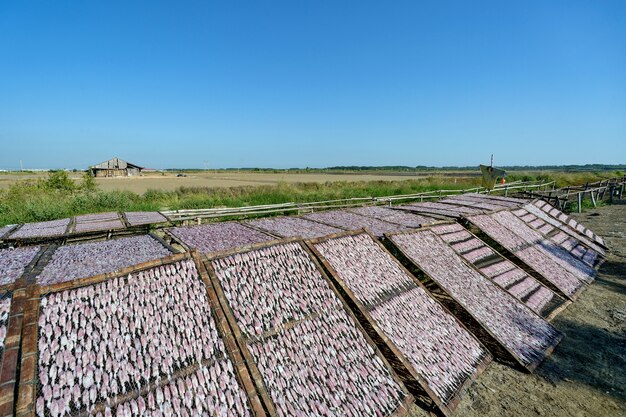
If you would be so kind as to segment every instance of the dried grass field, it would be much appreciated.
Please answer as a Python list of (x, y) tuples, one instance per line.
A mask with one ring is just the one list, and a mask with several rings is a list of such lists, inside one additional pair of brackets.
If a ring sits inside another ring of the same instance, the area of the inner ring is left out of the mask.
[[(407, 173), (406, 175), (397, 173), (304, 173), (282, 172), (239, 172), (235, 171), (205, 172), (186, 172), (179, 178), (175, 172), (153, 173), (146, 173), (140, 176), (132, 177), (102, 178), (96, 178), (97, 187), (103, 191), (130, 191), (138, 194), (142, 194), (149, 190), (172, 191), (182, 187), (223, 188), (245, 186), (269, 186), (281, 184), (344, 182), (397, 181), (442, 177), (444, 173), (431, 174), (427, 173)], [(0, 189), (6, 189), (12, 184), (25, 180), (34, 180), (46, 178), (47, 173), (7, 173), (0, 176)], [(456, 179), (468, 179), (467, 173), (457, 173), (452, 172), (444, 174), (453, 184)], [(77, 181), (82, 178), (82, 173), (71, 173), (70, 177)]]

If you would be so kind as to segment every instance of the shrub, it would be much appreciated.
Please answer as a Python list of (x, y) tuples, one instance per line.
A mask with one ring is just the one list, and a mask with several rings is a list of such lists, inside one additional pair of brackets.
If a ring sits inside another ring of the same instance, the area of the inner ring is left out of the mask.
[(51, 190), (63, 191), (72, 192), (76, 190), (76, 186), (73, 180), (69, 176), (67, 172), (62, 170), (57, 171), (52, 171), (48, 173), (48, 177), (44, 182), (45, 187)]
[(90, 171), (88, 169), (83, 175), (81, 186), (81, 190), (87, 192), (92, 192), (96, 191), (98, 187), (94, 177)]

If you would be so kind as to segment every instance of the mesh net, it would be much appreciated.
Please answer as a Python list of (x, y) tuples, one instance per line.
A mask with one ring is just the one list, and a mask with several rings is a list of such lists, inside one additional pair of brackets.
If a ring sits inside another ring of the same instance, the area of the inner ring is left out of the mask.
[(168, 229), (170, 233), (190, 248), (206, 253), (231, 249), (247, 245), (273, 240), (273, 237), (261, 232), (245, 226), (236, 222), (225, 222), (184, 227), (177, 227)]
[(121, 268), (127, 267), (169, 255), (171, 252), (155, 239), (148, 235), (144, 235), (96, 242), (82, 243), (63, 246), (58, 247), (47, 264), (37, 278), (37, 282), (42, 285), (48, 285), (115, 271)]
[(69, 224), (71, 219), (63, 219), (45, 222), (29, 223), (23, 225), (9, 236), (12, 238), (22, 238), (45, 237), (61, 235), (65, 233)]
[(40, 248), (38, 247), (21, 247), (23, 248), (7, 249), (0, 249), (0, 285), (7, 285), (12, 283), (22, 276), (26, 268), (33, 260), (39, 252)]
[(407, 229), (406, 227), (374, 218), (359, 215), (351, 212), (339, 210), (330, 211), (308, 214), (302, 217), (309, 219), (325, 223), (337, 227), (349, 230), (356, 230), (362, 228), (367, 228), (374, 234), (381, 237), (383, 234)]
[(130, 225), (134, 226), (155, 223), (160, 223), (168, 221), (161, 213), (157, 212), (125, 212), (125, 216)]
[(371, 206), (367, 207), (361, 207), (353, 209), (349, 211), (383, 220), (402, 225), (407, 227), (414, 228), (433, 223), (436, 221), (435, 219), (406, 212), (378, 206)]
[(297, 217), (279, 217), (277, 218), (266, 218), (248, 221), (251, 225), (267, 231), (275, 235), (286, 238), (299, 236), (306, 239), (316, 238), (330, 234), (341, 232), (342, 230), (337, 228)]
[(12, 294), (8, 292), (0, 294), (0, 364), (2, 361), (4, 350), (4, 344), (6, 336), (8, 326), (11, 304), (12, 298)]

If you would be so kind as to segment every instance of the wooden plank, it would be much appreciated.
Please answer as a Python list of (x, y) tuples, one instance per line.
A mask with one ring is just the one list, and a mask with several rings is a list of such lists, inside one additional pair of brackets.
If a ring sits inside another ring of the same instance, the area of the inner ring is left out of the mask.
[(153, 232), (148, 233), (148, 235), (154, 239), (167, 249), (173, 254), (182, 253), (179, 249), (175, 248), (168, 243), (162, 238)]
[(3, 343), (3, 347), (0, 359), (0, 415), (5, 416), (14, 415), (15, 399), (16, 387), (18, 383), (17, 379), (20, 366), (20, 349), (22, 334), (22, 330), (24, 319), (24, 301), (26, 296), (26, 292), (23, 288), (12, 292), (4, 292), (1, 297), (11, 297), (11, 302), (5, 337)]
[(26, 293), (25, 311), (31, 313), (24, 316), (23, 325), (21, 347), (21, 369), (19, 379), (19, 386), (15, 408), (15, 415), (19, 417), (35, 415), (35, 400), (37, 383), (36, 372), (37, 346), (37, 324), (40, 299), (35, 286), (30, 286)]
[(120, 212), (119, 215), (120, 219), (122, 222), (125, 228), (131, 227), (131, 225), (126, 216), (125, 212)]
[[(0, 240), (1, 240), (5, 237), (7, 237), (23, 225), (14, 225), (8, 226), (8, 227), (5, 231), (0, 234)], [(1, 227), (0, 229), (1, 231)]]
[(185, 252), (191, 252), (192, 249), (176, 236), (170, 232), (169, 228), (164, 228), (166, 229), (162, 229), (165, 236), (167, 236), (170, 241), (169, 243), (171, 246), (172, 242), (173, 242), (183, 248)]

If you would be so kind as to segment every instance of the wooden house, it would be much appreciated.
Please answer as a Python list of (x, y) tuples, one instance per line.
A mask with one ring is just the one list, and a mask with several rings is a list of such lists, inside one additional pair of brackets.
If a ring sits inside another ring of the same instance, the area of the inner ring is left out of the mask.
[(116, 157), (111, 159), (90, 167), (91, 174), (96, 177), (109, 177), (132, 176), (140, 175), (143, 169), (143, 167), (128, 162)]

